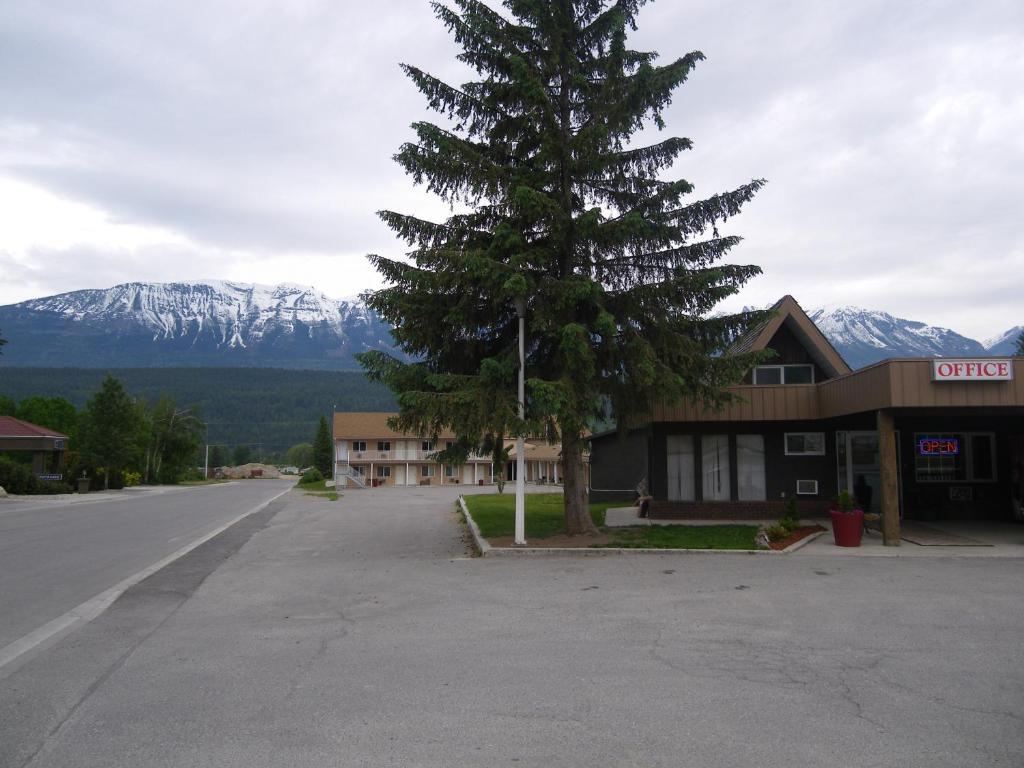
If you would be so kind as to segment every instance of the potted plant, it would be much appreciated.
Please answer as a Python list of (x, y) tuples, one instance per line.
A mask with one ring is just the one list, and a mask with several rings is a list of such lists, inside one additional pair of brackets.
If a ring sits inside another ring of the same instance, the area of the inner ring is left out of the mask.
[(839, 495), (834, 508), (829, 512), (832, 521), (835, 545), (845, 547), (857, 547), (861, 545), (863, 526), (864, 512), (856, 504), (853, 498), (848, 491), (844, 490)]

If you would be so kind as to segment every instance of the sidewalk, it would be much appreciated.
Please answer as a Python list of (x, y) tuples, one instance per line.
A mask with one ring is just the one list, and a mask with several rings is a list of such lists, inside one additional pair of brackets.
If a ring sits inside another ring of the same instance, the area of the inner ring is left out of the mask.
[[(789, 554), (805, 556), (848, 557), (905, 557), (1024, 558), (1024, 525), (1009, 523), (957, 523), (953, 524), (923, 523), (915, 525), (955, 534), (954, 538), (974, 539), (979, 545), (924, 546), (903, 539), (897, 547), (883, 546), (881, 534), (877, 531), (865, 532), (860, 547), (839, 547), (834, 544), (830, 522), (826, 519), (801, 520), (802, 525), (819, 524), (830, 531)], [(606, 513), (605, 526), (612, 527), (686, 525), (692, 526), (734, 524), (759, 526), (772, 521), (758, 520), (661, 520), (638, 517), (638, 507), (609, 508)]]

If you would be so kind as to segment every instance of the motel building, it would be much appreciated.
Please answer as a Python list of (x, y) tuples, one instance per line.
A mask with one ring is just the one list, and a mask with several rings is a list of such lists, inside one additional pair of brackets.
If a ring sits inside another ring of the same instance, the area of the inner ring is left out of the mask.
[[(434, 453), (450, 446), (455, 439), (455, 434), (447, 430), (434, 437), (426, 437), (397, 432), (388, 427), (387, 420), (399, 414), (391, 412), (335, 412), (333, 418), (336, 474), (338, 485), (352, 487), (471, 485), (490, 485), (494, 480), (492, 456), (471, 455), (465, 464), (458, 466), (441, 464), (431, 458)], [(533, 438), (524, 441), (525, 481), (534, 484), (559, 484), (563, 475), (560, 445)], [(516, 480), (516, 449), (514, 440), (506, 440), (509, 460), (503, 469), (507, 482)]]
[(449, 446), (455, 439), (454, 433), (444, 432), (429, 438), (398, 432), (390, 428), (386, 422), (397, 413), (383, 412), (335, 412), (333, 416), (335, 461), (337, 485), (353, 487), (471, 485), (488, 484), (492, 481), (492, 464), (490, 458), (472, 455), (466, 463), (460, 466), (439, 464), (429, 456)]
[(934, 359), (889, 359), (853, 372), (791, 296), (777, 302), (769, 319), (737, 341), (729, 352), (774, 350), (776, 357), (748, 372), (742, 384), (729, 389), (738, 399), (717, 411), (694, 401), (655, 408), (648, 423), (621, 435), (613, 431), (591, 437), (592, 499), (620, 497), (645, 479), (652, 497), (652, 516), (672, 518), (777, 518), (790, 498), (796, 498), (801, 516), (825, 515), (839, 492), (847, 489), (866, 511), (885, 514), (887, 519), (933, 521), (1020, 521), (1024, 473), (1024, 358)]

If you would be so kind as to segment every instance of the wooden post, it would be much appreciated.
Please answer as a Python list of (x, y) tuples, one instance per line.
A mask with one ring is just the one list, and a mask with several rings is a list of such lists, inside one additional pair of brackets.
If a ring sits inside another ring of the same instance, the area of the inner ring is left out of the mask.
[(878, 410), (877, 415), (877, 423), (880, 457), (881, 491), (882, 522), (883, 542), (885, 546), (899, 546), (900, 540), (898, 458), (897, 454), (894, 416), (892, 410)]

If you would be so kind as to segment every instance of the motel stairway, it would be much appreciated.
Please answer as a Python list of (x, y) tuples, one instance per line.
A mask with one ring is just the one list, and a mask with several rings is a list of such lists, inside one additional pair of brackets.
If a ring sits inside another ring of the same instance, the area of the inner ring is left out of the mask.
[(356, 486), (362, 488), (366, 488), (366, 481), (364, 475), (360, 472), (354, 469), (351, 465), (346, 462), (339, 462), (337, 469), (337, 480), (340, 481), (344, 478), (351, 481)]

